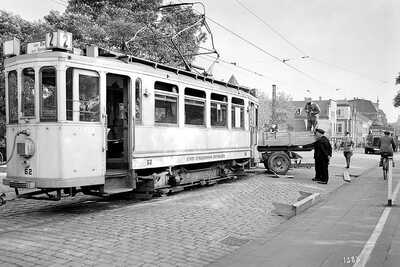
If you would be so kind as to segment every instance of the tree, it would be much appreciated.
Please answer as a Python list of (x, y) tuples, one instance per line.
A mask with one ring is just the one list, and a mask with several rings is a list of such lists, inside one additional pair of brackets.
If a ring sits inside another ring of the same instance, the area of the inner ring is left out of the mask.
[[(34, 41), (40, 40), (48, 30), (48, 27), (44, 23), (40, 22), (29, 22), (23, 19), (19, 16), (0, 10), (0, 44), (15, 37), (22, 41), (21, 46), (25, 47), (26, 43)], [(5, 78), (3, 70), (3, 51), (4, 50), (0, 49), (0, 138), (2, 138), (5, 132), (4, 128), (5, 118), (5, 84), (4, 80)]]
[(161, 63), (177, 66), (184, 66), (179, 54), (171, 41), (172, 37), (179, 33), (174, 39), (175, 43), (188, 62), (192, 62), (201, 42), (205, 41), (205, 35), (201, 27), (201, 23), (196, 24), (202, 17), (194, 12), (191, 7), (177, 6), (159, 9), (162, 0), (133, 1), (129, 0), (99, 0), (95, 1), (85, 0), (70, 0), (65, 13), (51, 12), (45, 17), (45, 21), (54, 29), (61, 29), (74, 33), (74, 45), (83, 48), (88, 44), (96, 45), (100, 47), (124, 52)]
[[(393, 100), (394, 107), (400, 107), (400, 90), (399, 90), (396, 95), (394, 99)], [(395, 85), (396, 85), (400, 84), (400, 72), (398, 76), (395, 80)]]
[[(290, 127), (290, 120), (294, 118), (295, 108), (291, 103), (292, 99), (290, 95), (289, 95), (284, 92), (280, 91), (277, 96), (275, 115), (275, 123), (279, 124), (279, 129)], [(273, 122), (272, 119), (272, 101), (269, 97), (262, 93), (259, 97), (259, 125), (263, 128), (268, 130)]]
[(400, 91), (398, 91), (393, 101), (394, 107), (400, 107)]

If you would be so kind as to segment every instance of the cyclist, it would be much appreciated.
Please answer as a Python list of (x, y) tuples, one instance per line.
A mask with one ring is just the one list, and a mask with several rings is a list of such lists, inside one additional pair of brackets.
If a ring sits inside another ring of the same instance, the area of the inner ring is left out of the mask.
[[(383, 136), (379, 139), (378, 146), (380, 150), (381, 157), (379, 165), (381, 167), (383, 164), (383, 158), (391, 156), (393, 156), (393, 151), (397, 150), (396, 149), (396, 146), (393, 137), (390, 136), (390, 132), (389, 131), (385, 131)], [(394, 163), (393, 161), (393, 165), (394, 167)]]

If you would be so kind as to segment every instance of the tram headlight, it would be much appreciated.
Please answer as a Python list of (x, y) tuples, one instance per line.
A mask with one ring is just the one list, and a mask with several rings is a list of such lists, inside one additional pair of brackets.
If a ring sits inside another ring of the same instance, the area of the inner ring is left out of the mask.
[(35, 145), (32, 139), (28, 138), (27, 138), (22, 142), (18, 142), (17, 145), (17, 154), (25, 158), (29, 158), (33, 156), (35, 152)]

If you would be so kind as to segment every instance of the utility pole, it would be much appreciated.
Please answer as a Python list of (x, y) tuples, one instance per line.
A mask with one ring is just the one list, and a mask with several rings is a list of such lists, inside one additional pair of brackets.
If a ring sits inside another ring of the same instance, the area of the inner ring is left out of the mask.
[(272, 86), (272, 114), (271, 118), (272, 124), (276, 124), (277, 123), (276, 119), (277, 121), (276, 114), (276, 86), (274, 83)]
[(353, 130), (353, 135), (356, 146), (357, 146), (358, 137), (357, 120), (357, 98), (354, 97), (353, 102), (353, 110), (352, 114), (353, 120), (353, 127), (352, 132)]

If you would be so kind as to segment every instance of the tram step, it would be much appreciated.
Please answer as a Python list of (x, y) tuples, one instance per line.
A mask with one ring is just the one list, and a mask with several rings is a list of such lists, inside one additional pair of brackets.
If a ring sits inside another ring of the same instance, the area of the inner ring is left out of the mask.
[(131, 175), (125, 170), (107, 170), (105, 179), (104, 192), (106, 194), (115, 194), (119, 193), (132, 191), (135, 187)]
[(126, 192), (130, 192), (134, 189), (126, 187), (116, 187), (114, 188), (105, 188), (104, 191), (105, 194), (110, 194), (108, 195), (122, 193)]
[(112, 170), (107, 170), (106, 173), (105, 179), (106, 177), (106, 179), (120, 177), (125, 177), (129, 175), (129, 172), (126, 170), (114, 169), (110, 169)]

